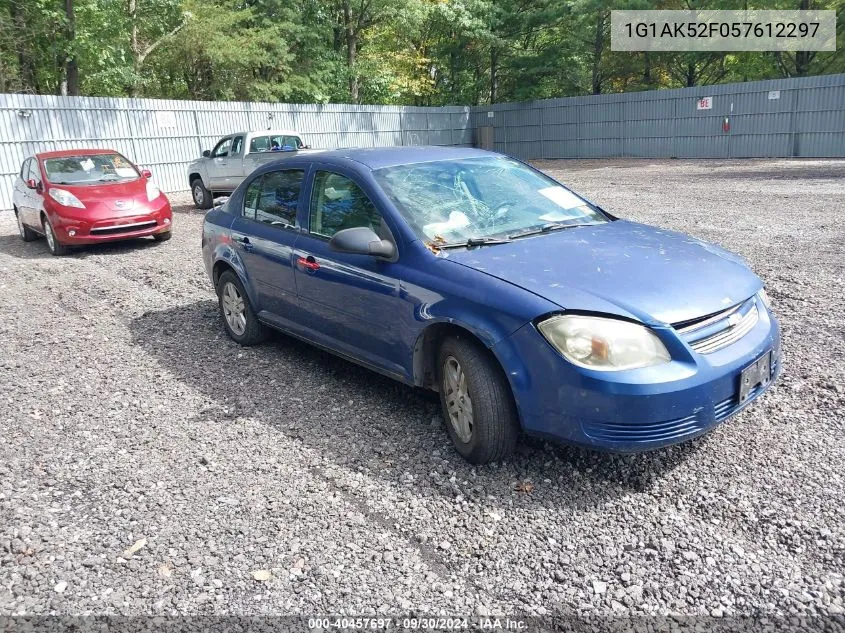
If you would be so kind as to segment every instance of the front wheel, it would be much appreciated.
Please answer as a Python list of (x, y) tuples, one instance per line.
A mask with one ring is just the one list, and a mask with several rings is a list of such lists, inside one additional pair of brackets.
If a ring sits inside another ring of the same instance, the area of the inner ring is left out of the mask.
[(441, 345), (438, 356), (440, 399), (448, 433), (458, 452), (471, 463), (482, 464), (501, 460), (510, 454), (516, 446), (520, 432), (516, 409), (509, 385), (499, 365), (489, 352), (473, 342), (462, 338), (448, 338)]
[(21, 218), (20, 213), (16, 208), (15, 213), (20, 236), (23, 241), (28, 242), (35, 240), (37, 237), (37, 233), (30, 228), (24, 224)]
[(268, 330), (256, 317), (243, 286), (236, 274), (229, 269), (220, 276), (217, 285), (217, 291), (220, 309), (227, 332), (232, 339), (244, 346), (251, 346), (263, 342), (268, 337)]
[(204, 185), (201, 179), (197, 178), (191, 182), (192, 197), (196, 207), (200, 209), (210, 209), (213, 204), (213, 195)]
[(62, 256), (67, 254), (70, 250), (69, 248), (59, 242), (50, 223), (49, 219), (45, 217), (43, 220), (43, 230), (50, 253), (55, 256)]
[(166, 231), (168, 232), (154, 234), (153, 237), (156, 242), (162, 242), (170, 240), (172, 235), (171, 231)]

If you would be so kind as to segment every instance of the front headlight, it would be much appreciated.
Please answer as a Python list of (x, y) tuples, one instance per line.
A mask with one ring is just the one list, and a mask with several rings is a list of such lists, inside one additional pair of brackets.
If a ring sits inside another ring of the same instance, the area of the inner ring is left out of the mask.
[(59, 204), (66, 207), (85, 208), (84, 204), (73, 194), (66, 190), (54, 188), (50, 188), (48, 192), (51, 198), (55, 200)]
[(771, 301), (768, 295), (765, 290), (766, 289), (762, 289), (758, 292), (758, 296), (767, 310), (771, 310)]
[(666, 348), (655, 334), (642, 325), (616, 319), (577, 315), (558, 315), (541, 322), (538, 327), (543, 336), (569, 361), (576, 365), (589, 369), (607, 371), (640, 368), (669, 362), (671, 358)]
[(160, 194), (160, 189), (154, 184), (148, 180), (146, 184), (146, 193), (147, 197), (150, 202), (154, 201)]

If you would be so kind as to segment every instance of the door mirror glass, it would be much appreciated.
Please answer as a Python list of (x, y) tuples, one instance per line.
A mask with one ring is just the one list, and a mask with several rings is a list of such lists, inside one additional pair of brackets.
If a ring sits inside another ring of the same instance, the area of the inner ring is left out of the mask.
[(208, 158), (212, 155), (211, 154), (210, 150), (205, 150), (201, 153), (204, 158)]
[(331, 250), (342, 253), (367, 255), (391, 259), (396, 256), (396, 248), (391, 241), (382, 239), (371, 229), (367, 227), (354, 227), (336, 232), (329, 241), (329, 246)]
[(26, 182), (26, 184), (29, 189), (33, 189), (33, 190), (37, 188), (37, 183), (35, 179), (29, 178)]
[(141, 171), (142, 178), (143, 177), (147, 179), (148, 179), (152, 178), (152, 174), (150, 170), (146, 169), (145, 169)]

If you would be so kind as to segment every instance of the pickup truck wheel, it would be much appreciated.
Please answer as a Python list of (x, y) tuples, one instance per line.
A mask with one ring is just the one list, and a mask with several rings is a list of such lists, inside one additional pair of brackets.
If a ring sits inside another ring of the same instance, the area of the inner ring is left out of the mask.
[(208, 209), (212, 207), (213, 203), (213, 197), (211, 193), (204, 185), (201, 179), (196, 179), (191, 182), (192, 196), (196, 207), (200, 209)]
[(520, 432), (516, 409), (509, 383), (497, 362), (488, 351), (468, 340), (461, 338), (448, 338), (441, 345), (438, 356), (438, 375), (441, 405), (448, 433), (455, 447), (461, 455), (471, 463), (482, 464), (501, 460), (510, 454), (516, 446)]
[(251, 346), (262, 342), (267, 339), (269, 333), (268, 328), (257, 319), (244, 288), (236, 274), (229, 269), (219, 277), (216, 290), (218, 295), (220, 311), (227, 332), (232, 339), (243, 346)]

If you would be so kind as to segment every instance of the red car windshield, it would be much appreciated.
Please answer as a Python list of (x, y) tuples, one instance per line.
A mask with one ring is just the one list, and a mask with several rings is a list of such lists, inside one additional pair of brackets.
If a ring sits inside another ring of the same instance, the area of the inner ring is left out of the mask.
[(105, 154), (70, 156), (46, 159), (44, 165), (48, 181), (52, 183), (78, 186), (85, 185), (100, 184), (106, 182), (124, 182), (139, 178), (140, 174), (128, 159), (117, 153), (103, 153)]

